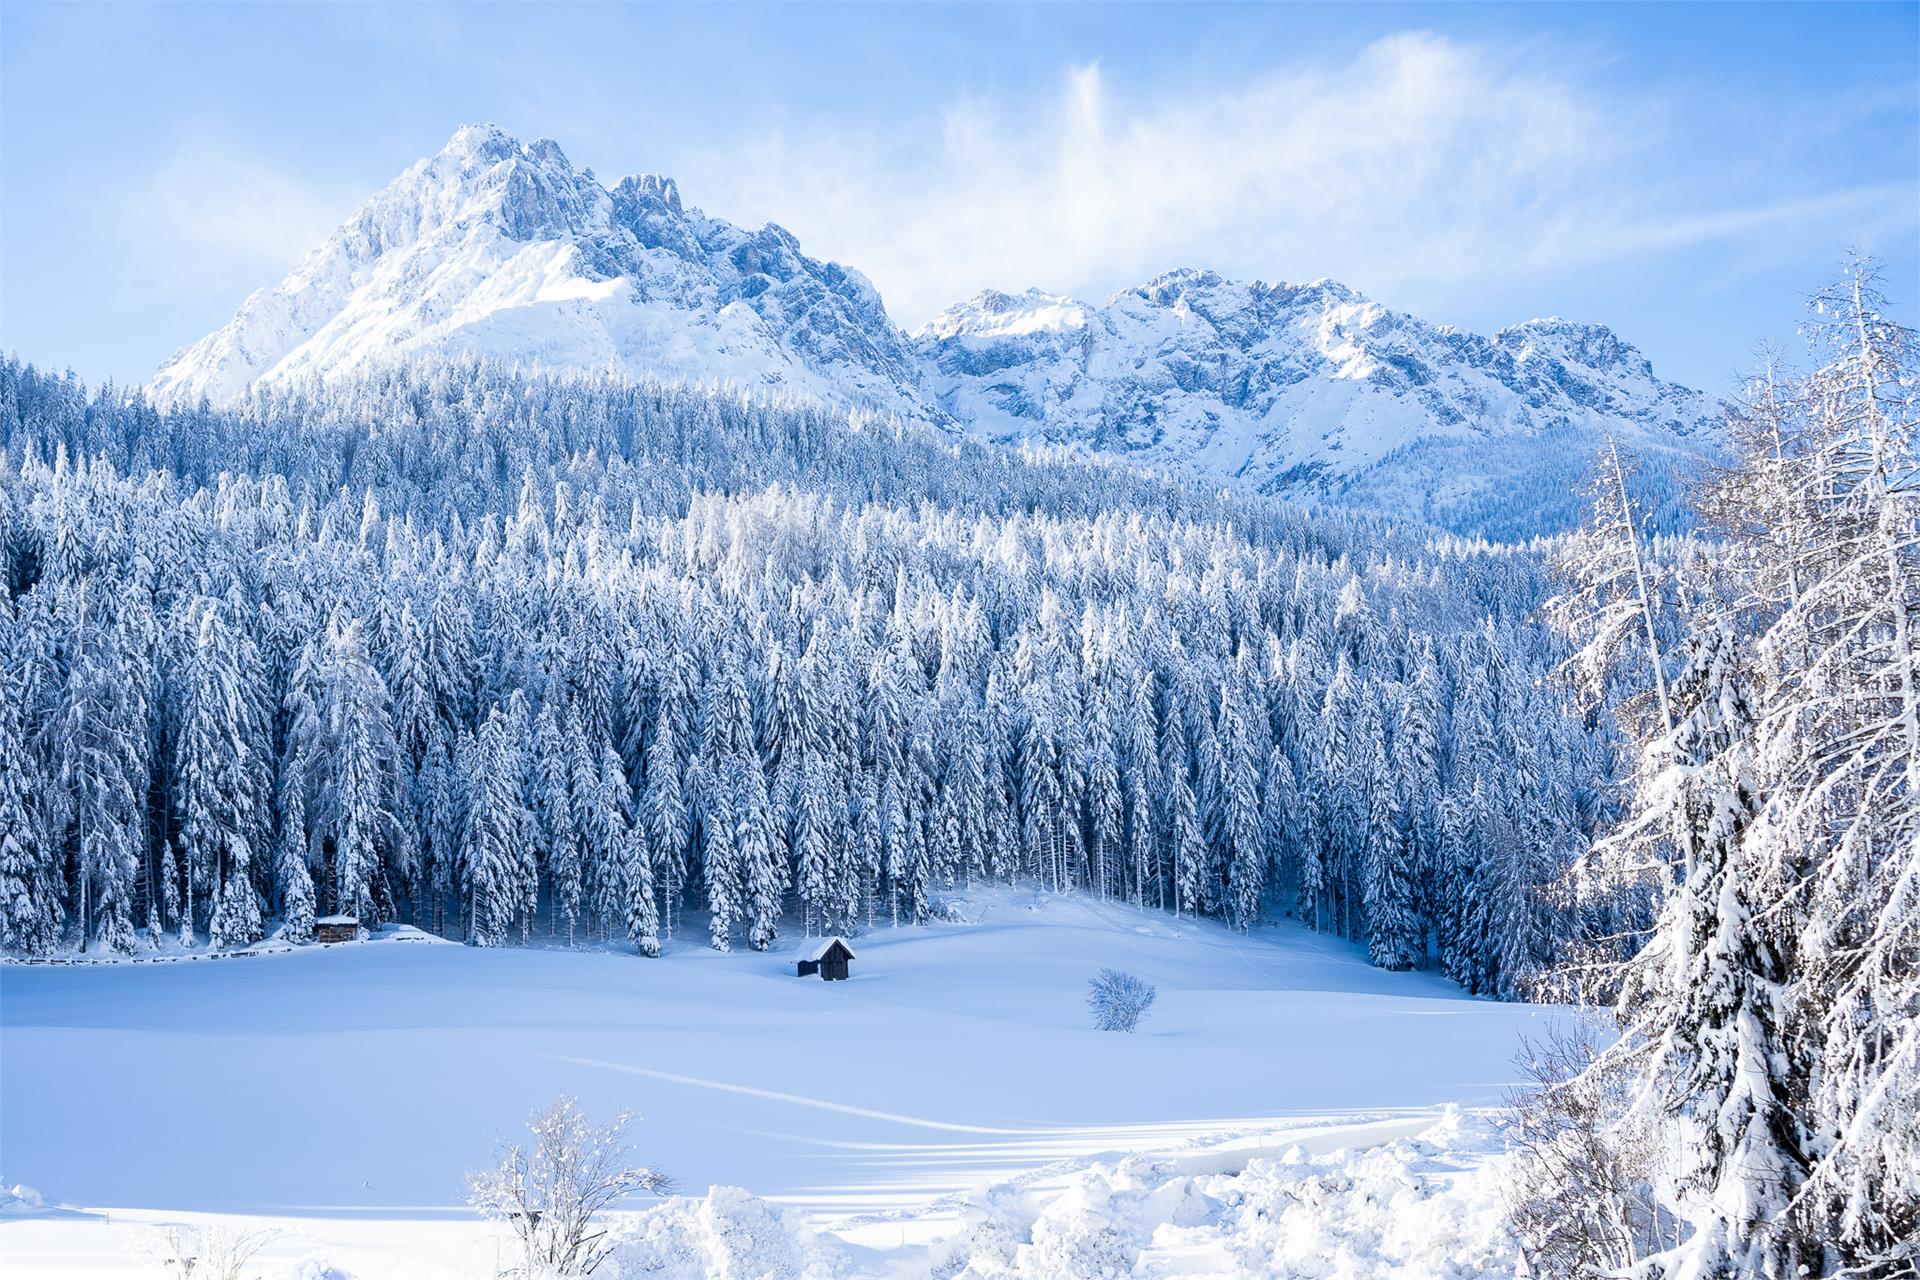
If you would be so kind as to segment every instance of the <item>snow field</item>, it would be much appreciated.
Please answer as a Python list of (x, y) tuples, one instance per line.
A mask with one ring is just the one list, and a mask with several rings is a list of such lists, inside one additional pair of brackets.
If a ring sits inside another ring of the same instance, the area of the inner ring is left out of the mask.
[[(1497, 1104), (1520, 1041), (1553, 1011), (1468, 998), (1442, 979), (1371, 969), (1358, 948), (1288, 926), (1250, 933), (1088, 901), (994, 889), (967, 898), (971, 922), (862, 933), (849, 983), (793, 977), (791, 936), (770, 953), (712, 953), (692, 920), (660, 961), (612, 952), (361, 943), (214, 963), (0, 968), (0, 1170), (107, 1219), (32, 1217), (0, 1226), (0, 1255), (38, 1275), (138, 1275), (125, 1237), (152, 1220), (266, 1221), (298, 1234), (273, 1265), (325, 1262), (355, 1277), (489, 1274), (496, 1233), (465, 1210), (461, 1177), (557, 1092), (577, 1093), (592, 1111), (638, 1109), (637, 1154), (672, 1173), (687, 1196), (628, 1220), (627, 1270), (646, 1275), (1260, 1275), (1235, 1249), (1349, 1251), (1352, 1267), (1299, 1274), (1366, 1275), (1374, 1257), (1427, 1266), (1387, 1212), (1362, 1240), (1354, 1213), (1326, 1208), (1354, 1188), (1433, 1201), (1462, 1222), (1445, 1247), (1470, 1258), (1491, 1249), (1487, 1193), (1443, 1154), (1464, 1141), (1463, 1170), (1485, 1163), (1487, 1136), (1455, 1118), (1421, 1141), (1444, 1103)], [(1083, 1003), (1087, 978), (1106, 964), (1140, 974), (1161, 993), (1138, 1035), (1092, 1031)], [(1296, 1223), (1277, 1235), (1251, 1227), (1263, 1213)]]

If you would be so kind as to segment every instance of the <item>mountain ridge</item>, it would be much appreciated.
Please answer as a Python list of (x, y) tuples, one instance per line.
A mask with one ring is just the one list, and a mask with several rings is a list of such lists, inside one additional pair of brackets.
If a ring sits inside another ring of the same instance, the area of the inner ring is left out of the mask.
[(151, 383), (156, 399), (233, 398), (254, 384), (314, 373), (327, 378), (393, 359), (424, 355), (497, 355), (534, 366), (613, 371), (674, 381), (735, 381), (769, 394), (784, 391), (913, 411), (914, 367), (874, 288), (855, 270), (805, 257), (792, 235), (773, 223), (752, 233), (684, 206), (676, 182), (659, 175), (635, 175), (605, 189), (588, 170), (575, 170), (550, 139), (524, 145), (494, 126), (465, 126), (435, 155), (412, 166), (364, 204), (280, 283), (252, 294), (229, 324), (175, 354)]
[(1101, 307), (1037, 290), (1018, 296), (989, 291), (946, 311), (915, 333), (930, 392), (952, 416), (991, 438), (1081, 445), (1155, 465), (1181, 463), (1274, 492), (1305, 483), (1337, 493), (1400, 451), (1427, 440), (1489, 445), (1556, 439), (1570, 447), (1612, 432), (1645, 451), (1707, 452), (1717, 437), (1717, 408), (1706, 395), (1657, 379), (1643, 354), (1605, 327), (1550, 318), (1509, 326), (1490, 338), (1393, 311), (1333, 280), (1294, 285), (1241, 284), (1210, 271), (1182, 269), (1115, 293)]
[(1419, 512), (1441, 522), (1513, 481), (1516, 457), (1556, 471), (1610, 434), (1680, 470), (1717, 451), (1719, 407), (1707, 395), (1658, 379), (1645, 356), (1609, 328), (1547, 316), (1481, 335), (1393, 311), (1331, 278), (1296, 285), (1236, 282), (1204, 268), (1177, 268), (1091, 304), (1061, 293), (983, 291), (908, 333), (893, 323), (877, 290), (857, 269), (805, 256), (796, 237), (775, 223), (749, 232), (685, 204), (673, 178), (637, 173), (606, 187), (546, 138), (525, 144), (493, 125), (468, 125), (369, 199), (281, 282), (251, 294), (230, 323), (174, 354), (150, 384), (156, 400), (231, 399), (264, 382), (350, 375), (387, 361), (480, 355), (531, 367), (738, 387), (914, 418), (1006, 443), (1047, 442), (1279, 493), (1301, 493)]

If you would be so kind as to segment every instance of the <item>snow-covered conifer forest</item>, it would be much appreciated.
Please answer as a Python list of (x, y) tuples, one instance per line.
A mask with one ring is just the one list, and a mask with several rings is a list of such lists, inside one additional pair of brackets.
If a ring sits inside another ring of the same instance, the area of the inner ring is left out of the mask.
[(339, 389), (265, 390), (237, 408), (166, 411), (10, 362), (3, 367), (7, 602), (4, 940), (12, 951), (138, 953), (164, 939), (232, 948), (276, 931), (306, 940), (316, 913), (403, 922), (482, 946), (608, 939), (653, 955), (670, 939), (766, 949), (782, 932), (924, 922), (933, 899), (957, 886), (1010, 880), (1247, 926), (1284, 916), (1367, 945), (1376, 964), (1399, 970), (1432, 960), (1472, 991), (1523, 997), (1583, 924), (1541, 896), (1608, 822), (1609, 740), (1548, 676), (1568, 650), (1531, 618), (1548, 589), (1540, 556), (1041, 455), (1019, 455), (897, 423), (691, 392), (453, 365)]

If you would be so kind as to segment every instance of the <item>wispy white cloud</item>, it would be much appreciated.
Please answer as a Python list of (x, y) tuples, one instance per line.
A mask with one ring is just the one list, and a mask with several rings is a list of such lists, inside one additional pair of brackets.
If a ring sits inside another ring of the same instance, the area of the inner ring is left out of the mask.
[[(911, 326), (983, 288), (1045, 287), (1093, 299), (1176, 266), (1207, 266), (1238, 277), (1298, 281), (1327, 275), (1439, 318), (1472, 312), (1457, 300), (1507, 283), (1649, 262), (1708, 243), (1737, 244), (1747, 258), (1802, 254), (1810, 241), (1835, 250), (1850, 238), (1911, 234), (1920, 223), (1911, 178), (1826, 188), (1782, 180), (1739, 146), (1703, 146), (1699, 103), (1624, 91), (1606, 69), (1584, 67), (1561, 47), (1465, 42), (1423, 32), (1383, 38), (1345, 59), (1307, 62), (1234, 83), (1133, 85), (1095, 64), (1064, 67), (1050, 93), (961, 97), (937, 111), (851, 129), (807, 119), (770, 127), (763, 118), (725, 122), (748, 133), (737, 145), (704, 145), (676, 173), (689, 199), (737, 222), (777, 221), (795, 231), (809, 252), (855, 266), (874, 278), (897, 321)], [(158, 292), (230, 299), (279, 278), (374, 189), (375, 180), (326, 180), (216, 129), (199, 129), (161, 156), (118, 213), (117, 239)], [(1855, 95), (1818, 118), (1890, 109), (1885, 95)], [(1821, 134), (1774, 139), (1776, 152), (1816, 150)]]
[(782, 221), (813, 251), (859, 266), (876, 281), (898, 320), (911, 325), (983, 287), (1044, 287), (1094, 296), (1176, 266), (1193, 265), (1272, 280), (1336, 276), (1368, 290), (1434, 296), (1468, 283), (1567, 269), (1734, 236), (1800, 237), (1840, 216), (1913, 222), (1911, 183), (1777, 196), (1739, 174), (1680, 170), (1664, 149), (1677, 106), (1607, 91), (1550, 49), (1493, 47), (1413, 32), (1374, 42), (1348, 61), (1298, 67), (1248, 82), (1139, 94), (1093, 65), (1067, 69), (1055, 95), (1037, 103), (977, 97), (951, 105), (935, 130), (783, 131), (713, 154), (682, 183), (691, 196), (726, 217)]
[(159, 291), (221, 295), (273, 282), (316, 245), (370, 192), (349, 190), (317, 181), (296, 168), (253, 152), (224, 134), (202, 130), (186, 137), (159, 159), (120, 207), (119, 241), (131, 260), (140, 262), (146, 283)]

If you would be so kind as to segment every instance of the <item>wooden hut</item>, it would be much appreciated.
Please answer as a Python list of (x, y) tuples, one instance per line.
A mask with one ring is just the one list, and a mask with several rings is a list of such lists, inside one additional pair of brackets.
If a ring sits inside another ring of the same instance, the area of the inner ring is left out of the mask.
[(833, 936), (817, 940), (804, 948), (797, 957), (797, 976), (810, 976), (816, 974), (824, 981), (848, 979), (848, 962), (854, 958), (854, 952), (842, 937)]
[(314, 940), (319, 943), (335, 943), (355, 940), (358, 936), (360, 924), (356, 916), (340, 914), (317, 918), (314, 922)]

